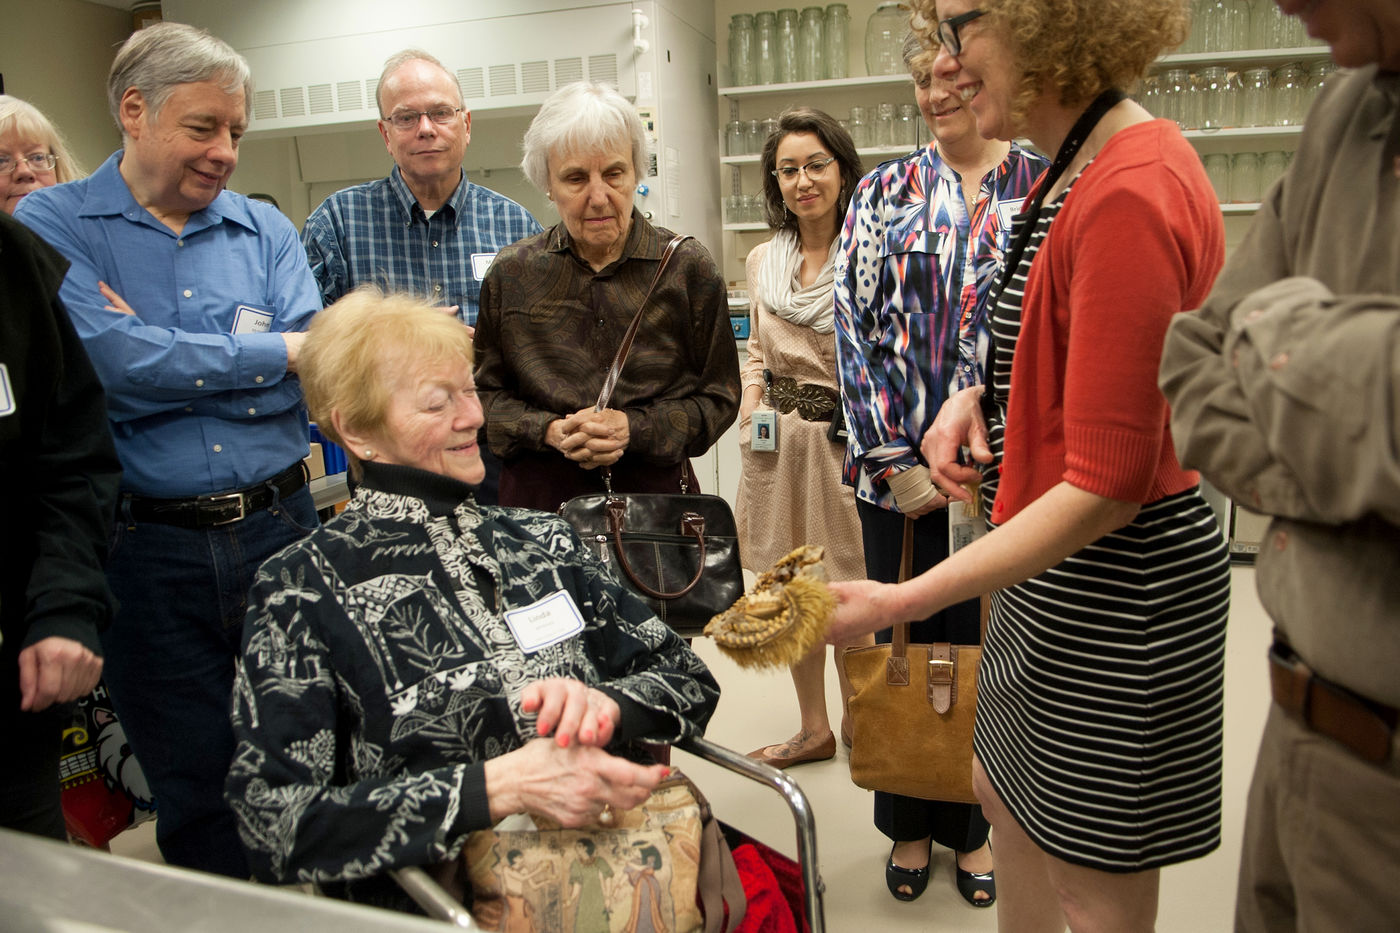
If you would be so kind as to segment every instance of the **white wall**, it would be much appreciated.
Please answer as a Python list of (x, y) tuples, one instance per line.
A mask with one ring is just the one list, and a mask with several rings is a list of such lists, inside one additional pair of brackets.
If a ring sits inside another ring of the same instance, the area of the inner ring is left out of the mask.
[(120, 134), (108, 113), (105, 98), (105, 80), (117, 47), (131, 34), (131, 15), (126, 11), (78, 0), (3, 0), (0, 18), (0, 71), (3, 75), (5, 92), (34, 104), (62, 131), (79, 163), (89, 172), (120, 146)]

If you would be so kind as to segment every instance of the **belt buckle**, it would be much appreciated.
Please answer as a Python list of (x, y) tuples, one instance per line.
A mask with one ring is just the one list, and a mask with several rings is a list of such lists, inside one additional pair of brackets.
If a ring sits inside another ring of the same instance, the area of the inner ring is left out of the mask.
[(211, 528), (236, 522), (245, 518), (247, 514), (247, 502), (245, 493), (241, 492), (228, 493), (210, 496), (202, 501), (213, 504), (228, 500), (233, 500), (237, 502), (237, 514), (230, 518), (222, 519), (208, 523)]
[(954, 664), (953, 660), (937, 659), (930, 659), (927, 663), (927, 675), (929, 683), (933, 685), (947, 685), (954, 682)]

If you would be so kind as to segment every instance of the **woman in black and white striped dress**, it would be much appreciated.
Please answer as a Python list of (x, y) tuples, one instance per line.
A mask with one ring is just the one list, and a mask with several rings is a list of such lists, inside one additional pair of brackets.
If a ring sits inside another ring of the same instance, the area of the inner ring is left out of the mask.
[(934, 73), (953, 81), (986, 137), (1028, 137), (1041, 151), (1057, 153), (1007, 255), (1007, 277), (992, 312), (993, 349), (988, 382), (951, 396), (923, 444), (933, 483), (960, 500), (981, 473), (957, 460), (963, 446), (987, 469), (983, 489), (994, 531), (906, 585), (844, 584), (832, 641), (929, 612), (977, 593), (994, 593), (979, 685), (974, 784), (993, 831), (999, 881), (999, 929), (1151, 931), (1155, 922), (1159, 867), (1203, 855), (1219, 843), (1224, 634), (1229, 592), (1227, 554), (1213, 514), (1174, 455), (1156, 375), (1163, 334), (1172, 315), (1203, 300), (1224, 257), (1220, 210), (1198, 160), (1173, 123), (1155, 120), (1122, 93), (1154, 58), (1185, 35), (1185, 5), (1177, 0), (1002, 0), (985, 10), (966, 0), (923, 0), (916, 4), (939, 48)]

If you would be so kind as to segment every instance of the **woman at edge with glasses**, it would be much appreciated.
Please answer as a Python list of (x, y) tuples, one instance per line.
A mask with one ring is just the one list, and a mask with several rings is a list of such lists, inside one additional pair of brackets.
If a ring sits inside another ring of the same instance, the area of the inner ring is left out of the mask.
[(0, 205), (6, 213), (12, 214), (20, 199), (34, 190), (77, 179), (85, 174), (70, 156), (62, 136), (44, 114), (26, 101), (7, 95), (0, 95)]
[(1223, 658), (1229, 595), (1228, 556), (1215, 517), (1175, 455), (1157, 375), (1164, 334), (1175, 313), (1201, 305), (1224, 258), (1223, 220), (1201, 162), (1173, 122), (1153, 118), (1123, 93), (1158, 55), (1185, 37), (1188, 18), (1183, 0), (1001, 0), (978, 7), (968, 0), (919, 0), (915, 7), (939, 38), (934, 74), (953, 83), (985, 138), (1027, 138), (1056, 159), (1033, 193), (1006, 260), (1007, 274), (990, 310), (993, 345), (986, 386), (962, 390), (947, 401), (923, 444), (932, 482), (962, 501), (980, 472), (957, 455), (966, 446), (977, 463), (996, 467), (981, 483), (994, 531), (904, 585), (837, 584), (841, 601), (832, 637), (838, 639), (991, 592), (991, 617), (979, 675), (973, 786), (994, 829), (1002, 887), (997, 920), (1002, 931), (1103, 930), (1144, 933), (1155, 928), (1161, 867), (1205, 855), (1219, 845), (1222, 762)]
[[(910, 35), (902, 53), (914, 79), (916, 101), (935, 141), (928, 147), (883, 164), (860, 182), (844, 227), (836, 300), (840, 370), (850, 436), (843, 481), (854, 488), (869, 576), (889, 583), (898, 579), (905, 518), (913, 519), (915, 573), (925, 570), (948, 556), (947, 500), (934, 489), (918, 445), (948, 394), (981, 382), (988, 344), (987, 302), (1008, 239), (1010, 219), (1046, 162), (1013, 144), (979, 137), (972, 117), (948, 83), (932, 77), (932, 56)], [(913, 901), (927, 887), (932, 842), (955, 850), (957, 890), (975, 907), (990, 907), (996, 895), (986, 821), (977, 805), (924, 800), (875, 792), (875, 823), (893, 844), (884, 876), (894, 898)], [(935, 612), (920, 614), (910, 631), (913, 641), (976, 644), (980, 641), (979, 602), (972, 598)], [(879, 641), (890, 642), (892, 630), (880, 626)]]
[[(745, 264), (751, 299), (747, 360), (741, 370), (742, 395), (739, 412), (740, 475), (736, 514), (743, 562), (753, 571), (765, 571), (797, 545), (822, 545), (829, 579), (860, 579), (862, 556), (856, 511), (839, 483), (843, 447), (827, 437), (833, 416), (839, 412), (833, 309), (834, 261), (840, 224), (863, 169), (850, 136), (831, 115), (806, 107), (783, 112), (763, 148), (761, 158), (765, 213), (774, 237), (750, 251)], [(800, 711), (800, 730), (785, 742), (756, 749), (750, 756), (778, 768), (834, 757), (837, 743), (827, 713), (824, 670), (828, 651), (823, 643), (790, 667)], [(753, 439), (775, 441), (775, 449), (754, 449)], [(753, 415), (759, 408), (775, 424), (754, 423)], [(842, 678), (843, 701), (849, 689)]]

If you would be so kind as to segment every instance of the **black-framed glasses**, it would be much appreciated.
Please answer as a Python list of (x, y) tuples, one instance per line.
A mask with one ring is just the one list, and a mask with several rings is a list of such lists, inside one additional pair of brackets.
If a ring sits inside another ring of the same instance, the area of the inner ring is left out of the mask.
[(833, 157), (815, 159), (801, 166), (784, 166), (771, 170), (771, 174), (784, 182), (791, 182), (796, 180), (800, 172), (805, 173), (808, 178), (814, 181), (821, 178), (829, 165), (837, 160)]
[(420, 123), (422, 117), (427, 116), (434, 124), (443, 125), (452, 121), (456, 114), (462, 112), (464, 108), (440, 107), (425, 111), (396, 111), (389, 115), (388, 120), (395, 128), (404, 131), (415, 129)]
[(937, 36), (940, 42), (950, 55), (955, 57), (961, 54), (962, 48), (960, 28), (984, 15), (988, 11), (981, 9), (974, 9), (962, 14), (939, 21), (937, 25)]
[(57, 157), (48, 153), (34, 153), (17, 159), (7, 155), (0, 155), (0, 175), (9, 175), (14, 173), (18, 168), (21, 162), (27, 164), (30, 170), (37, 173), (52, 170), (56, 164)]

